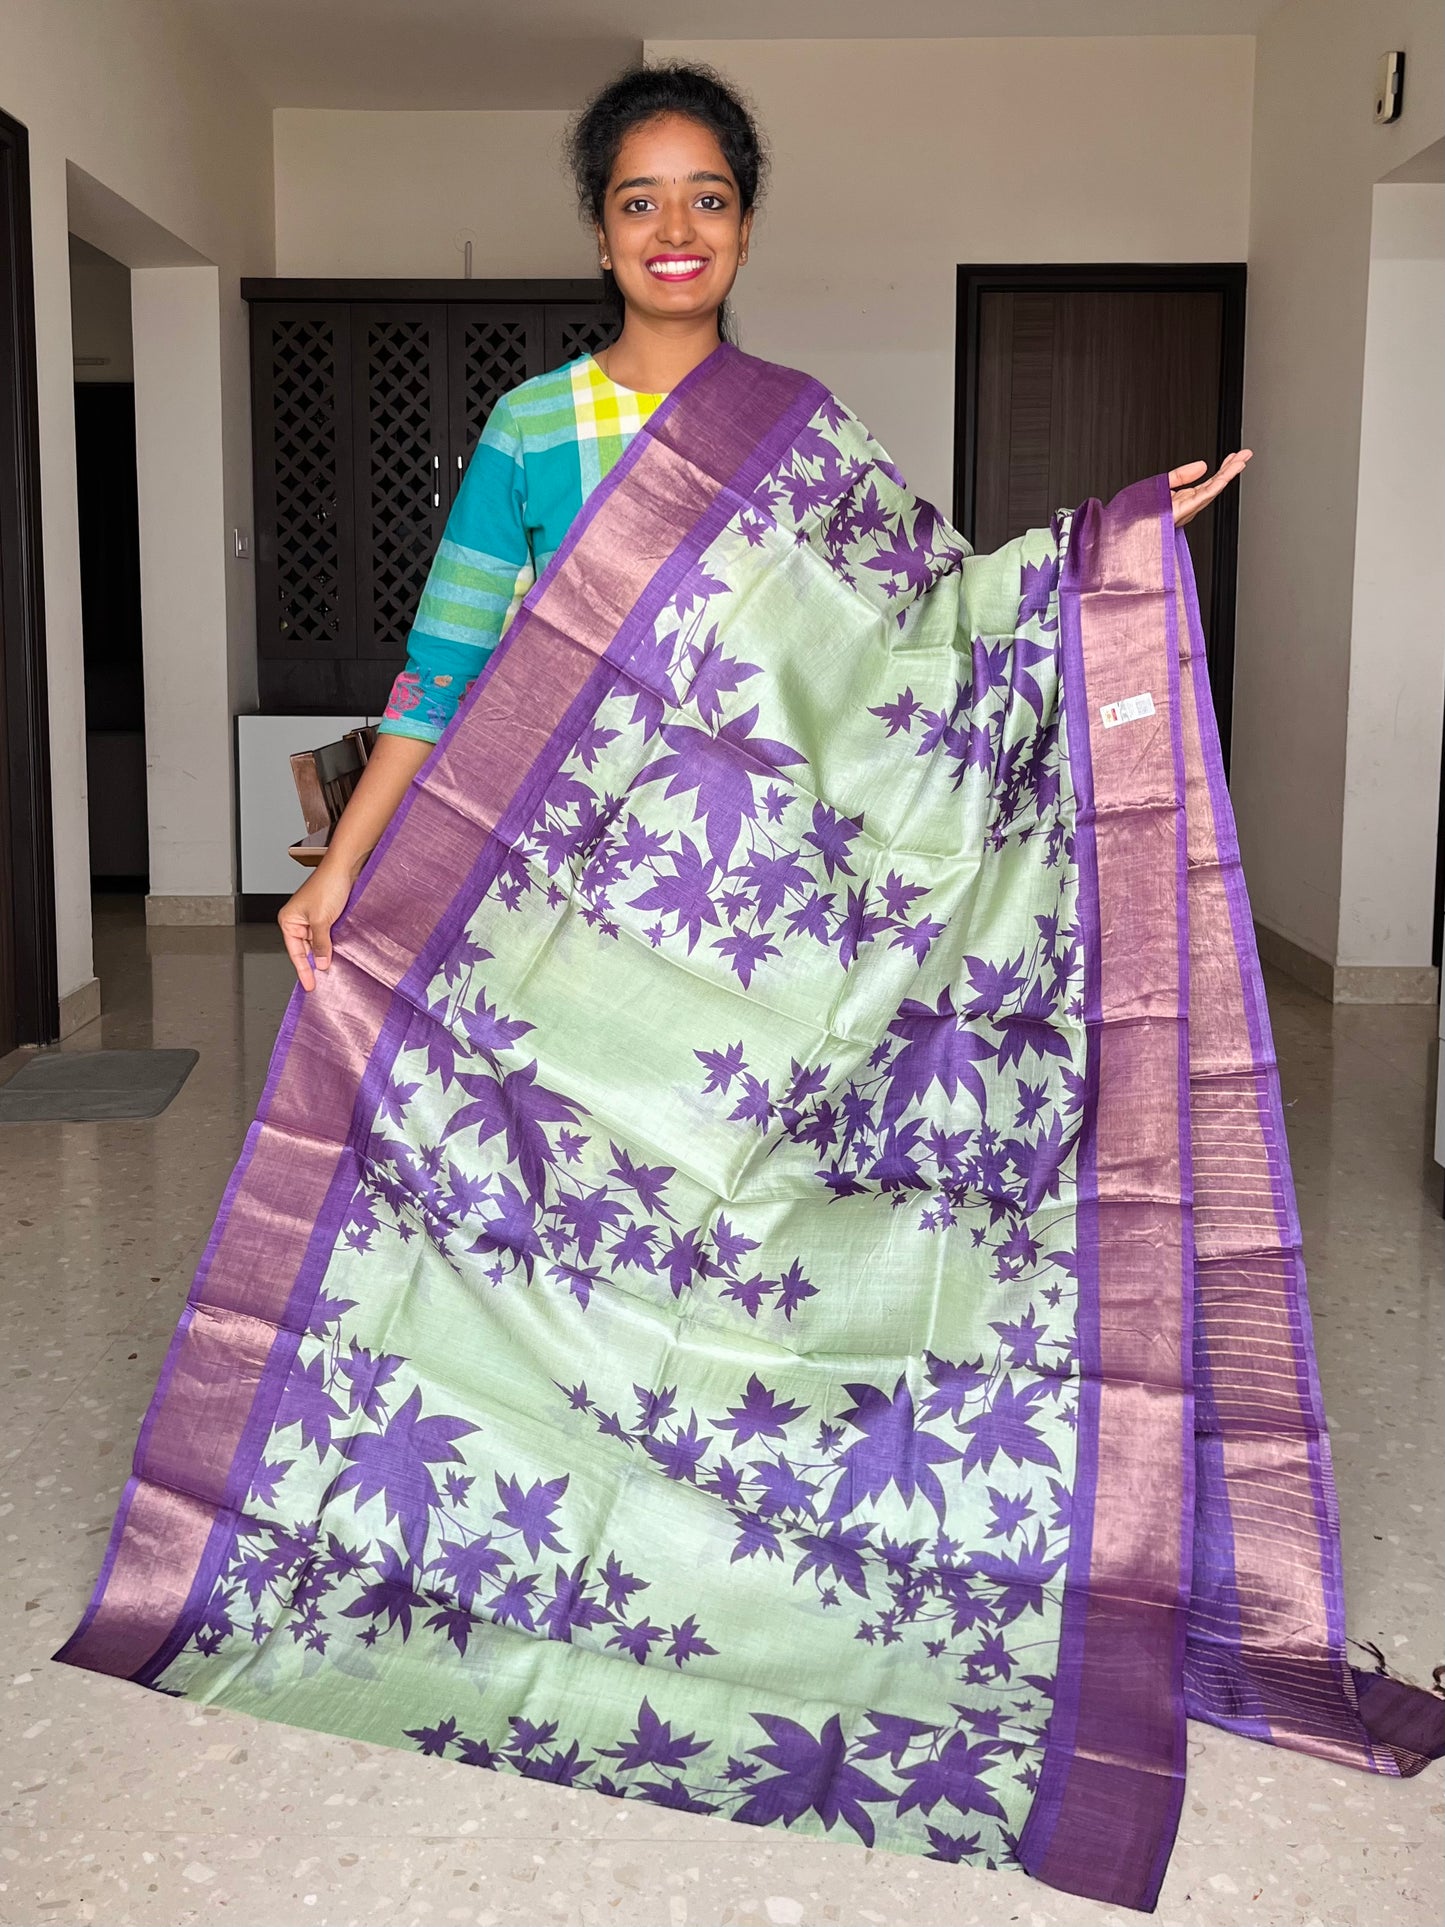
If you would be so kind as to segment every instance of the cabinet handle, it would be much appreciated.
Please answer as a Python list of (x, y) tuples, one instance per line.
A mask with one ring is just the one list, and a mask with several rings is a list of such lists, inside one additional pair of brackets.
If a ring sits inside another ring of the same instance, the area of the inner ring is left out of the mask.
[(440, 464), (440, 459), (439, 455), (434, 454), (433, 459), (434, 478), (433, 499), (433, 508), (440, 507), (440, 480), (439, 476)]

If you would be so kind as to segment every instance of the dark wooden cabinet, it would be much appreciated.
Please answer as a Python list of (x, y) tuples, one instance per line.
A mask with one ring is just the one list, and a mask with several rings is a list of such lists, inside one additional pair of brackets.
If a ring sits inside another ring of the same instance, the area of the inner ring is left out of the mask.
[(594, 283), (247, 281), (241, 284), (251, 312), (257, 630), (260, 708), (272, 712), (379, 713), (399, 668), (425, 578), (468, 459), (498, 398), (522, 381), (608, 342), (613, 331)]

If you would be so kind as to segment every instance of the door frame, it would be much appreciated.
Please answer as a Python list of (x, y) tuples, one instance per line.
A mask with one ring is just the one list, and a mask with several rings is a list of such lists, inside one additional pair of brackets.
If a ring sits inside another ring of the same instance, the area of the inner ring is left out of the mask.
[(3, 680), (6, 727), (3, 773), (7, 785), (17, 1033), (22, 1043), (49, 1044), (60, 1036), (43, 579), (38, 403), (28, 135), (24, 126), (0, 110), (0, 676)]
[[(1247, 271), (1244, 262), (1205, 263), (1005, 264), (958, 266), (957, 275), (955, 363), (954, 521), (971, 542), (975, 525), (979, 359), (979, 304), (984, 293), (1092, 292), (1217, 293), (1222, 301), (1219, 431), (1216, 449), (1205, 452), (1214, 467), (1241, 444)], [(1215, 597), (1206, 641), (1225, 771), (1229, 770), (1237, 584), (1239, 491), (1230, 487), (1217, 502), (1214, 536)]]

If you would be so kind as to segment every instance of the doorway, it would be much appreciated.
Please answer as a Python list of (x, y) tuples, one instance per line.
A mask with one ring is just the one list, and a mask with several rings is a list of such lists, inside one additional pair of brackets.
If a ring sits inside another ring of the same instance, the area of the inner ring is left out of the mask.
[(31, 255), (28, 138), (23, 125), (0, 111), (0, 1057), (22, 1044), (52, 1043), (59, 1033), (42, 573), (33, 272)]
[[(1195, 265), (1067, 265), (959, 267), (958, 280), (954, 521), (985, 552), (1032, 527), (1046, 526), (1054, 511), (1094, 495), (1104, 501), (1129, 483), (1200, 457), (1216, 463), (1239, 445), (1242, 414), (1245, 266), (1228, 263)], [(1239, 491), (1230, 489), (1192, 522), (1187, 532), (1205, 630), (1208, 668), (1226, 770), (1229, 762)]]
[(78, 529), (82, 622), (90, 875), (92, 892), (143, 896), (149, 886), (144, 697), (134, 375), (130, 269), (73, 234), (70, 245)]

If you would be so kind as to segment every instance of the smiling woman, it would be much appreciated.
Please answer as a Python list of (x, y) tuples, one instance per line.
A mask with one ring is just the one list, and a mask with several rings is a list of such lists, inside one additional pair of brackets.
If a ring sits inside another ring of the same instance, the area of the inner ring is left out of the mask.
[[(629, 75), (602, 92), (575, 121), (568, 146), (582, 214), (595, 225), (604, 286), (621, 322), (621, 337), (607, 357), (610, 374), (635, 387), (649, 387), (664, 359), (682, 374), (719, 339), (733, 339), (727, 300), (738, 270), (746, 262), (754, 210), (764, 188), (768, 155), (747, 107), (716, 75), (696, 68), (658, 67)], [(678, 291), (659, 296), (659, 282)]]
[(1415, 1772), (1443, 1748), (1440, 1703), (1346, 1660), (1338, 1520), (1272, 1047), (1181, 525), (1243, 465), (1155, 476), (978, 556), (821, 382), (723, 340), (723, 304), (746, 257), (763, 158), (745, 109), (714, 74), (665, 68), (622, 76), (578, 121), (578, 188), (623, 314), (613, 346), (525, 383), (495, 409), (446, 527), (383, 735), (319, 868), (281, 917), (299, 978), (263, 1096), (157, 1386), (91, 1605), (60, 1658), (180, 1696), (610, 1795), (957, 1862), (1016, 1867), (1108, 1903), (1154, 1905), (1182, 1807), (1186, 1715), (1386, 1776)]

